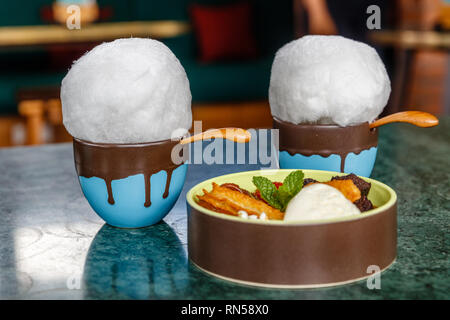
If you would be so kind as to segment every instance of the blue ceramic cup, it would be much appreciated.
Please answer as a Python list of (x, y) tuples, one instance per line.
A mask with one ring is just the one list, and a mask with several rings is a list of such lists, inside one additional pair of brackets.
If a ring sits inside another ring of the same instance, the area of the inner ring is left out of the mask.
[(130, 144), (114, 144), (94, 143), (75, 139), (73, 140), (75, 164), (82, 190), (92, 209), (106, 222), (112, 226), (126, 228), (137, 228), (152, 225), (162, 220), (173, 207), (180, 194), (184, 184), (187, 168), (186, 160), (187, 150), (177, 141), (167, 140), (148, 143)]
[(361, 176), (369, 177), (371, 173), (376, 159), (378, 139), (378, 132), (377, 128), (370, 129), (368, 122), (352, 126), (342, 127), (335, 125), (313, 124), (294, 124), (278, 119), (274, 117), (273, 122), (274, 129), (279, 129), (279, 160), (280, 168), (285, 169), (310, 169), (354, 173)]

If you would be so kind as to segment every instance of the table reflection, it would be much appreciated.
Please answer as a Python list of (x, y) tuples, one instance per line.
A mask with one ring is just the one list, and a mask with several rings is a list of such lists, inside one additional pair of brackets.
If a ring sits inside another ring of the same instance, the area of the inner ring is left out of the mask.
[(86, 298), (95, 299), (115, 298), (136, 299), (168, 299), (175, 296), (183, 296), (188, 286), (187, 272), (188, 262), (186, 254), (179, 239), (171, 227), (164, 222), (152, 226), (139, 229), (123, 229), (115, 228), (105, 224), (96, 235), (89, 249), (85, 264), (83, 280)]

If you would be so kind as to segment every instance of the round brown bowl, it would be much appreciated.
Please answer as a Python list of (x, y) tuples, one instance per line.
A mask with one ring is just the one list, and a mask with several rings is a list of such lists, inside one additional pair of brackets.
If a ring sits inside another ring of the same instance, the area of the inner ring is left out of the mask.
[(279, 129), (279, 154), (280, 168), (285, 169), (309, 169), (333, 171), (352, 173), (366, 177), (370, 176), (372, 170), (376, 159), (378, 140), (378, 128), (370, 129), (368, 122), (357, 125), (342, 127), (336, 125), (314, 124), (293, 124), (273, 117), (273, 129)]
[[(263, 175), (274, 181), (281, 181), (293, 170), (263, 170), (243, 172), (217, 177), (203, 182), (193, 187), (187, 194), (188, 220), (188, 251), (190, 260), (201, 269), (210, 274), (224, 279), (257, 286), (289, 288), (300, 288), (333, 286), (357, 281), (373, 275), (373, 266), (382, 272), (393, 263), (396, 257), (397, 235), (397, 196), (391, 188), (373, 179), (363, 178), (372, 184), (368, 197), (376, 208), (359, 215), (333, 219), (302, 222), (266, 221), (244, 219), (211, 211), (198, 205), (195, 200), (197, 195), (203, 194), (203, 189), (210, 190), (212, 182), (219, 184), (228, 182), (237, 184), (252, 192), (255, 188), (252, 183), (252, 176)], [(304, 170), (305, 177), (323, 181), (327, 181), (339, 173), (314, 170)]]

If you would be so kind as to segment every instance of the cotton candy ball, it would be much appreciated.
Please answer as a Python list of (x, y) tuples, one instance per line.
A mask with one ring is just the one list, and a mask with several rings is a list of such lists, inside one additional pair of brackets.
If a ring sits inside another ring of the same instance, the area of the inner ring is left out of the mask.
[(336, 124), (340, 126), (347, 126), (372, 121), (380, 114), (387, 103), (390, 93), (390, 81), (384, 65), (376, 51), (371, 47), (363, 43), (337, 36), (306, 36), (288, 43), (277, 52), (272, 67), (269, 94), (269, 99), (272, 115), (282, 120), (296, 124), (305, 123), (313, 123)]
[(173, 131), (187, 131), (191, 126), (192, 119), (191, 106), (191, 96), (188, 79), (184, 69), (174, 54), (162, 43), (153, 39), (127, 38), (101, 44), (84, 55), (74, 63), (62, 82), (61, 96), (64, 125), (70, 134), (76, 138), (99, 143), (140, 143), (170, 139)]

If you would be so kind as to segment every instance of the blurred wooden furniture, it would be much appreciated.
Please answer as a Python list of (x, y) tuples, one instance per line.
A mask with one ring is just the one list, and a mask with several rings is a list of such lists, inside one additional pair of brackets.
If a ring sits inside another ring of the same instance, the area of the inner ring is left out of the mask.
[[(63, 25), (39, 25), (24, 27), (0, 27), (0, 48), (14, 49), (20, 47), (48, 45), (66, 47), (70, 44), (93, 44), (118, 38), (136, 37), (169, 38), (190, 79), (192, 95), (195, 101), (205, 101), (209, 102), (193, 106), (194, 119), (202, 119), (206, 127), (216, 127), (230, 125), (236, 125), (252, 127), (271, 127), (270, 111), (266, 99), (274, 51), (292, 38), (291, 11), (291, 3), (265, 2), (254, 2), (258, 15), (256, 33), (263, 41), (261, 57), (255, 60), (208, 64), (198, 63), (193, 44), (194, 37), (177, 37), (190, 31), (188, 11), (185, 3), (176, 4), (159, 1), (151, 2), (137, 1), (140, 5), (122, 4), (115, 7), (115, 19), (141, 19), (135, 22), (118, 22), (110, 23), (102, 22), (84, 26), (79, 30), (69, 30)], [(29, 143), (41, 143), (46, 141), (45, 134), (50, 115), (47, 101), (59, 97), (59, 92), (52, 97), (31, 96), (25, 99), (19, 99), (21, 112), (26, 121), (30, 133), (26, 136)], [(12, 92), (27, 85), (39, 85), (38, 81), (31, 83), (27, 81), (27, 75), (17, 80), (17, 85), (4, 79), (5, 87), (10, 87)], [(180, 21), (162, 20), (155, 21), (155, 16), (163, 18), (169, 13), (171, 17), (176, 8), (181, 14)], [(61, 80), (55, 77), (42, 85), (58, 85)], [(9, 110), (15, 108), (16, 102), (10, 97)], [(152, 12), (153, 8), (165, 7), (164, 11)], [(130, 9), (129, 13), (122, 15), (124, 8)], [(234, 101), (227, 103), (217, 103), (217, 101)], [(235, 103), (235, 101), (252, 101), (243, 103)], [(33, 74), (35, 80), (41, 75)]]
[[(70, 30), (61, 25), (50, 25), (7, 27), (0, 27), (0, 48), (33, 46), (39, 45), (93, 43), (113, 40), (119, 38), (134, 36), (135, 37), (149, 37), (158, 39), (178, 36), (189, 31), (191, 26), (186, 22), (166, 20), (161, 21), (101, 23), (82, 26), (79, 30)], [(25, 119), (26, 127), (26, 144), (31, 145), (45, 143), (44, 132), (49, 124), (56, 138), (54, 141), (66, 141), (70, 138), (62, 125), (61, 109), (59, 99), (59, 88), (34, 88), (18, 93), (18, 112)], [(11, 134), (9, 133), (1, 145), (5, 145)]]
[(421, 50), (415, 52), (410, 63), (410, 69), (407, 76), (409, 80), (406, 85), (404, 99), (404, 105), (410, 110), (415, 110), (426, 111), (438, 115), (450, 113), (450, 52)]
[(272, 118), (268, 101), (263, 100), (261, 101), (237, 102), (223, 103), (194, 103), (192, 107), (193, 119), (202, 121), (202, 128), (205, 130), (213, 128), (231, 127), (250, 128), (268, 128), (272, 127)]
[(405, 30), (382, 30), (369, 33), (369, 37), (375, 44), (391, 46), (401, 49), (439, 49), (450, 50), (450, 32), (423, 31)]
[(27, 134), (27, 144), (32, 145), (41, 144), (43, 141), (44, 115), (45, 107), (44, 101), (40, 100), (26, 100), (19, 103), (19, 114), (26, 118)]
[[(450, 48), (450, 33), (443, 28), (441, 19), (445, 11), (446, 5), (444, 0), (395, 0), (395, 13), (396, 29), (369, 32), (369, 37), (375, 44), (394, 48), (394, 58), (395, 62), (391, 98), (388, 106), (385, 110), (385, 114), (393, 113), (404, 110), (419, 110), (437, 114), (445, 114), (447, 110), (446, 103), (446, 89), (448, 85), (448, 64)], [(434, 31), (440, 26), (442, 31)]]
[(450, 48), (450, 32), (444, 32), (411, 30), (387, 30), (383, 31), (376, 31), (369, 34), (371, 41), (378, 45), (387, 46), (392, 46), (395, 50), (395, 68), (392, 89), (392, 94), (388, 113), (393, 113), (404, 110), (401, 107), (405, 107), (409, 110), (418, 110), (425, 111), (436, 114), (441, 114), (446, 113), (445, 100), (446, 83), (448, 80), (448, 64)]
[[(47, 125), (51, 126), (53, 130), (58, 130), (62, 123), (62, 113), (60, 100), (55, 98), (47, 100), (24, 100), (19, 103), (19, 114), (26, 119), (26, 145), (38, 145), (44, 143), (44, 131)], [(66, 139), (62, 138), (60, 133), (56, 141), (67, 141), (71, 139), (69, 135), (65, 133)]]
[(61, 104), (59, 99), (60, 87), (31, 87), (33, 88), (20, 89), (17, 94), (16, 98), (18, 102), (18, 110), (19, 114), (25, 121), (25, 136), (26, 134), (25, 144), (29, 145), (33, 145), (51, 142), (63, 142), (70, 141), (71, 138), (62, 125), (62, 117)]
[(441, 13), (439, 19), (440, 24), (443, 28), (445, 30), (450, 30), (450, 1), (445, 1), (441, 9)]
[[(253, 102), (198, 104), (192, 105), (193, 119), (202, 121), (202, 129), (206, 130), (214, 128), (230, 127), (253, 128), (268, 128), (272, 126), (272, 119), (269, 105), (267, 101), (253, 101)], [(71, 137), (64, 129), (62, 125), (62, 114), (61, 103), (59, 99), (51, 98), (47, 100), (24, 100), (19, 103), (19, 112), (26, 120), (26, 145), (37, 145), (45, 143), (44, 136), (44, 131), (49, 124), (53, 129), (62, 130), (65, 132), (55, 132), (58, 142), (70, 141)]]
[(16, 27), (0, 27), (0, 47), (11, 47), (37, 45), (72, 43), (83, 43), (108, 41), (125, 37), (141, 37), (162, 38), (173, 37), (188, 32), (190, 29), (189, 23), (185, 22), (167, 20), (164, 21), (128, 22), (101, 23), (84, 26), (80, 29), (69, 30), (65, 26), (57, 25), (24, 26)]
[(397, 26), (399, 29), (418, 30), (432, 30), (435, 26), (439, 19), (443, 5), (446, 0), (396, 0), (397, 10), (396, 14)]
[(24, 137), (23, 137), (25, 130), (25, 122), (23, 118), (17, 115), (7, 115), (0, 117), (0, 147), (5, 147), (21, 145), (24, 143)]

